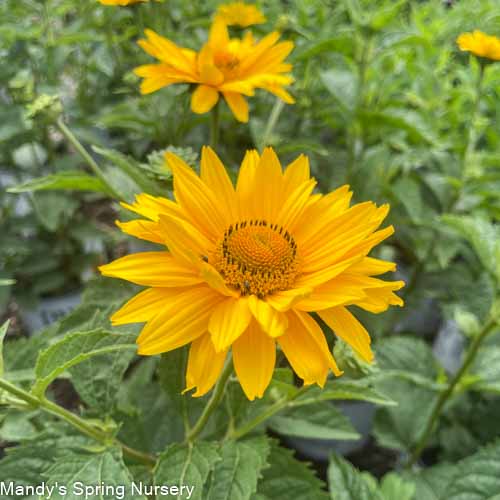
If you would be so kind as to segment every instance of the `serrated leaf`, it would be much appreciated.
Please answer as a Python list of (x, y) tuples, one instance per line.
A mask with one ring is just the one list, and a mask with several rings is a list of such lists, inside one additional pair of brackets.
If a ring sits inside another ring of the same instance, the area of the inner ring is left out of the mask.
[(377, 485), (375, 479), (367, 473), (363, 473), (358, 470), (348, 462), (339, 456), (332, 455), (328, 469), (328, 480), (331, 500), (384, 500), (377, 490)]
[[(57, 485), (51, 498), (55, 500), (63, 499), (68, 500), (80, 500), (86, 491), (76, 489), (77, 483), (82, 483), (82, 488), (103, 485), (109, 488), (103, 492), (98, 492), (94, 489), (93, 493), (86, 493), (98, 496), (102, 500), (115, 500), (117, 496), (114, 491), (123, 492), (126, 499), (145, 499), (146, 497), (132, 490), (132, 478), (124, 463), (120, 449), (108, 449), (101, 453), (73, 453), (56, 460), (50, 468), (44, 472), (43, 476), (47, 479), (48, 487)], [(66, 485), (67, 494), (62, 494), (60, 485)], [(122, 488), (116, 491), (115, 488)]]
[(478, 391), (492, 392), (495, 393), (500, 394), (500, 346), (489, 346), (487, 345), (480, 348), (469, 374), (477, 380), (468, 385), (468, 389)]
[(186, 487), (193, 488), (191, 496), (191, 500), (206, 500), (203, 496), (203, 488), (206, 483), (209, 474), (220, 457), (217, 451), (218, 446), (214, 443), (200, 441), (195, 443), (177, 444), (170, 445), (160, 456), (154, 474), (154, 481), (155, 485), (175, 485), (180, 488), (184, 487), (182, 491), (186, 491)]
[(267, 460), (270, 450), (269, 444), (266, 438), (257, 438), (239, 442), (227, 442), (222, 445), (220, 452), (221, 460), (216, 463), (205, 498), (208, 500), (248, 500), (257, 488), (257, 483), (261, 474), (261, 470), (267, 465)]
[(31, 180), (9, 188), (7, 191), (10, 193), (18, 193), (48, 190), (71, 190), (97, 192), (103, 193), (108, 195), (110, 194), (104, 183), (96, 177), (77, 171), (66, 171)]
[(279, 446), (276, 442), (271, 442), (271, 450), (268, 460), (269, 466), (262, 471), (262, 478), (259, 482), (257, 488), (257, 494), (252, 497), (252, 500), (323, 500), (328, 497), (327, 493), (323, 490), (324, 484), (316, 475), (314, 471), (305, 463), (294, 458), (293, 451)]
[(93, 331), (69, 334), (45, 350), (41, 352), (38, 358), (35, 370), (37, 380), (32, 389), (33, 393), (39, 396), (44, 394), (49, 384), (61, 374), (70, 368), (92, 357), (118, 351), (136, 351), (136, 346), (132, 336), (111, 333), (101, 329)]
[(347, 417), (333, 405), (327, 402), (320, 402), (292, 409), (283, 414), (273, 417), (269, 422), (269, 426), (276, 432), (283, 435), (293, 436), (316, 439), (339, 439), (343, 440), (358, 439), (361, 437), (354, 428)]

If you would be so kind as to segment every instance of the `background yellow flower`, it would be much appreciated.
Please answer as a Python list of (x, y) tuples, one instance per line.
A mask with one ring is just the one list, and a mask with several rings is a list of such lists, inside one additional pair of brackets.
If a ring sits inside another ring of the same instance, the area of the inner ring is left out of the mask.
[(477, 56), (497, 61), (500, 60), (500, 39), (495, 36), (488, 35), (478, 30), (476, 30), (471, 33), (462, 33), (457, 39), (457, 43), (461, 51), (467, 51)]
[(256, 151), (246, 152), (235, 188), (220, 160), (210, 148), (203, 148), (201, 162), (201, 178), (177, 156), (167, 152), (167, 161), (173, 173), (175, 201), (143, 194), (131, 205), (122, 205), (146, 218), (118, 224), (125, 233), (167, 246), (168, 250), (128, 255), (100, 268), (103, 275), (124, 279), (148, 287), (128, 302), (112, 316), (113, 324), (147, 322), (137, 340), (139, 354), (154, 355), (191, 343), (186, 379), (187, 389), (196, 388), (195, 396), (202, 396), (214, 386), (231, 349), (235, 371), (249, 400), (262, 396), (273, 375), (277, 343), (303, 383), (323, 386), (330, 371), (337, 375), (341, 374), (319, 325), (311, 313), (316, 312), (325, 323), (366, 361), (373, 360), (369, 334), (348, 308), (352, 304), (375, 314), (384, 311), (391, 305), (403, 305), (402, 299), (392, 293), (404, 285), (403, 281), (387, 282), (374, 277), (395, 270), (395, 264), (369, 257), (371, 249), (394, 232), (392, 226), (377, 230), (389, 211), (387, 204), (377, 208), (371, 201), (350, 207), (351, 192), (344, 186), (327, 195), (313, 194), (316, 181), (310, 178), (308, 159), (301, 155), (283, 171), (274, 150), (267, 148), (260, 157)]
[(138, 41), (139, 45), (149, 54), (159, 60), (158, 64), (143, 65), (135, 69), (135, 73), (144, 79), (141, 85), (141, 93), (146, 94), (175, 83), (189, 83), (198, 84), (192, 96), (191, 107), (193, 112), (202, 114), (211, 110), (217, 103), (221, 93), (237, 120), (244, 122), (248, 122), (248, 104), (244, 96), (253, 96), (256, 88), (263, 89), (274, 94), (287, 103), (294, 103), (294, 98), (283, 88), (294, 81), (289, 73), (293, 67), (284, 61), (293, 48), (293, 43), (289, 41), (277, 43), (280, 35), (276, 32), (271, 33), (259, 41), (255, 40), (250, 32), (245, 33), (243, 38), (229, 38), (227, 24), (217, 16), (212, 25), (208, 41), (198, 53), (192, 50), (180, 47), (149, 29), (145, 31), (147, 39)]
[(142, 2), (146, 2), (149, 0), (99, 0), (101, 4), (108, 5), (117, 5), (124, 6), (136, 3)]
[(236, 25), (242, 27), (246, 27), (266, 22), (266, 19), (256, 6), (251, 4), (246, 4), (243, 2), (237, 2), (218, 6), (217, 15), (229, 26)]

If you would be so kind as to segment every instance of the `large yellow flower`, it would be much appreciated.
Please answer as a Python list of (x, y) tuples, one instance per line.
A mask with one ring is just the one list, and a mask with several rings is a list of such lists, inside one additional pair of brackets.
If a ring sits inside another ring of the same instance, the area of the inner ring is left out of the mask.
[(147, 94), (175, 83), (187, 83), (198, 84), (191, 97), (191, 108), (193, 112), (201, 114), (208, 112), (217, 104), (221, 93), (238, 121), (248, 122), (248, 104), (244, 96), (253, 96), (255, 89), (263, 89), (274, 94), (287, 103), (294, 103), (293, 97), (283, 88), (294, 81), (290, 74), (292, 66), (284, 61), (293, 48), (293, 43), (289, 41), (277, 43), (280, 35), (275, 31), (259, 41), (255, 40), (250, 32), (246, 32), (243, 38), (229, 38), (227, 25), (220, 17), (216, 17), (211, 28), (208, 42), (203, 46), (199, 53), (189, 49), (180, 47), (149, 29), (145, 30), (147, 38), (137, 42), (146, 52), (160, 61), (158, 64), (143, 65), (135, 69), (135, 73), (144, 79), (141, 85), (141, 93)]
[(228, 4), (220, 5), (217, 10), (217, 15), (229, 26), (239, 26), (244, 28), (252, 25), (261, 24), (267, 21), (264, 16), (255, 5), (247, 4), (243, 2), (235, 2)]
[(166, 246), (163, 250), (128, 255), (99, 268), (104, 275), (123, 279), (148, 287), (128, 302), (111, 317), (114, 325), (138, 322), (146, 323), (137, 341), (139, 354), (154, 355), (191, 343), (186, 378), (187, 389), (197, 388), (194, 396), (200, 396), (211, 390), (231, 349), (235, 372), (248, 399), (262, 396), (272, 377), (277, 343), (303, 383), (323, 385), (330, 370), (336, 375), (341, 375), (321, 328), (311, 314), (315, 312), (340, 338), (349, 343), (365, 361), (373, 361), (369, 334), (346, 306), (355, 305), (373, 313), (380, 313), (392, 305), (402, 305), (402, 300), (392, 292), (404, 286), (402, 281), (388, 282), (373, 277), (395, 269), (395, 264), (367, 256), (373, 247), (393, 233), (393, 226), (377, 230), (389, 211), (388, 205), (377, 207), (371, 201), (350, 206), (351, 192), (344, 186), (326, 195), (312, 194), (316, 181), (310, 178), (308, 159), (301, 155), (283, 171), (272, 148), (265, 149), (261, 157), (256, 151), (246, 152), (235, 188), (222, 163), (210, 147), (202, 150), (200, 178), (177, 156), (167, 153), (166, 159), (173, 173), (175, 200), (141, 194), (132, 205), (122, 205), (146, 218), (118, 224), (125, 233)]
[(478, 30), (476, 30), (471, 33), (462, 33), (457, 39), (457, 43), (461, 51), (467, 51), (477, 56), (496, 61), (500, 60), (500, 39), (494, 36), (488, 35)]
[(147, 0), (99, 0), (101, 4), (108, 5), (114, 5), (125, 6), (136, 3), (149, 1)]

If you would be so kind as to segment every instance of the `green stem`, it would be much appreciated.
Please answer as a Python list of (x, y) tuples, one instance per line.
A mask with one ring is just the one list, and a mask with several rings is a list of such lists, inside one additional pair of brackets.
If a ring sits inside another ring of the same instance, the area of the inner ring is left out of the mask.
[(308, 391), (313, 386), (302, 386), (292, 397), (286, 397), (277, 401), (261, 413), (237, 429), (227, 434), (227, 439), (237, 440), (246, 435), (255, 428), (280, 411), (289, 406), (293, 405), (293, 401)]
[(274, 105), (271, 111), (267, 122), (266, 127), (263, 133), (260, 141), (259, 148), (262, 151), (264, 147), (268, 145), (271, 137), (280, 115), (284, 107), (285, 102), (278, 98), (276, 98)]
[(29, 404), (33, 408), (38, 408), (59, 418), (64, 420), (82, 433), (105, 445), (116, 445), (122, 448), (123, 453), (129, 457), (149, 466), (153, 466), (156, 462), (155, 457), (129, 447), (112, 436), (90, 424), (84, 419), (47, 399), (44, 397), (37, 397), (4, 379), (0, 378), (0, 388), (6, 391)]
[(219, 101), (213, 108), (211, 112), (210, 125), (210, 144), (213, 149), (216, 150), (218, 145), (219, 138), (220, 116), (220, 106)]
[(120, 200), (124, 199), (108, 182), (103, 172), (99, 166), (64, 122), (61, 116), (56, 121), (57, 126), (62, 133), (80, 155), (83, 158), (94, 173), (106, 187), (110, 194), (117, 199)]
[(437, 400), (433, 410), (424, 430), (408, 462), (407, 467), (413, 466), (417, 461), (424, 450), (445, 405), (454, 392), (456, 387), (475, 359), (480, 346), (482, 342), (493, 329), (497, 325), (497, 321), (492, 319), (484, 325), (483, 329), (474, 338), (464, 359), (460, 368), (450, 381), (447, 388), (442, 392)]
[(223, 396), (229, 379), (233, 370), (232, 360), (228, 359), (221, 375), (215, 387), (211, 396), (198, 420), (186, 436), (186, 441), (192, 442), (204, 429), (210, 417), (219, 404)]

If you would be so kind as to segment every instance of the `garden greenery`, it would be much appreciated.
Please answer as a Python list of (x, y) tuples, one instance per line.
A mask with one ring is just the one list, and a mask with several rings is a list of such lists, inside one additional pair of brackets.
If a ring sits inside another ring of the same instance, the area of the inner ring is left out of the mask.
[(304, 0), (245, 3), (164, 1), (3, 0), (0, 4), (0, 378), (0, 497), (82, 498), (75, 484), (93, 486), (92, 495), (103, 498), (136, 498), (176, 498), (250, 500), (487, 500), (500, 495), (500, 230), (500, 134), (499, 130), (500, 22), (497, 0)]

